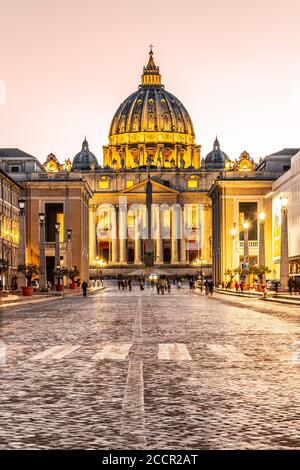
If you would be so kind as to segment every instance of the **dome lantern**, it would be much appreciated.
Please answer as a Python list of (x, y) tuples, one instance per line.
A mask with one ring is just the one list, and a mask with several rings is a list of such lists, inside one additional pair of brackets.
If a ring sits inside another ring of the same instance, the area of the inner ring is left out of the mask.
[(143, 74), (141, 78), (141, 82), (142, 86), (153, 86), (158, 85), (156, 86), (161, 86), (161, 76), (159, 72), (159, 67), (155, 65), (154, 59), (153, 58), (153, 54), (152, 45), (150, 45), (149, 57), (148, 64), (143, 69)]

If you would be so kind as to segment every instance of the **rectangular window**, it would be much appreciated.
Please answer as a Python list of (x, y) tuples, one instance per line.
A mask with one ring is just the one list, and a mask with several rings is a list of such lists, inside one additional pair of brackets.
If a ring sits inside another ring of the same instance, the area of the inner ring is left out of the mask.
[(15, 173), (20, 172), (20, 167), (18, 166), (11, 166), (10, 171), (10, 172)]
[(134, 181), (132, 180), (126, 180), (126, 187), (127, 189), (133, 186), (134, 185)]
[(249, 240), (257, 241), (258, 237), (257, 222), (257, 202), (239, 202), (239, 239), (244, 241), (244, 230), (243, 226), (244, 222), (249, 222), (248, 237)]
[(109, 181), (99, 181), (99, 189), (109, 189)]
[(45, 212), (46, 216), (45, 223), (46, 238), (46, 242), (55, 242), (55, 223), (58, 222), (60, 223), (60, 241), (64, 241), (64, 208), (63, 204), (59, 203), (45, 203)]
[(198, 187), (198, 181), (196, 180), (189, 180), (188, 183), (188, 188), (193, 189), (199, 188)]

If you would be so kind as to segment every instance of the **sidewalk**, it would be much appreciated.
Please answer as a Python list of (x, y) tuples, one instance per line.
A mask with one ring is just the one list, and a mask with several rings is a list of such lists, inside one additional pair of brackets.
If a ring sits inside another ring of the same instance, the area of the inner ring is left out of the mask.
[[(51, 291), (48, 293), (37, 293), (30, 297), (25, 297), (21, 295), (9, 294), (8, 297), (2, 297), (0, 300), (0, 310), (12, 308), (20, 305), (36, 303), (46, 302), (50, 299), (55, 300), (61, 300), (67, 297), (72, 297), (82, 295), (82, 291), (80, 287), (73, 290), (71, 289), (66, 289), (61, 292)], [(92, 287), (88, 289), (88, 294), (94, 294), (99, 291), (105, 289), (105, 287)]]
[(237, 292), (231, 289), (225, 290), (227, 289), (216, 288), (216, 292), (220, 294), (235, 296), (235, 297), (254, 298), (264, 301), (269, 302), (277, 302), (275, 303), (294, 305), (300, 306), (300, 294), (280, 293), (275, 293), (274, 291), (270, 291), (267, 293), (267, 297), (263, 297), (263, 293), (257, 292)]
[(206, 297), (210, 300), (224, 303), (224, 306), (229, 306), (243, 308), (247, 310), (254, 310), (254, 311), (278, 317), (289, 321), (300, 322), (300, 301), (290, 302), (289, 303), (284, 299), (277, 299), (271, 298), (266, 301), (262, 301), (262, 297), (252, 296), (250, 297), (242, 294), (238, 295), (234, 293), (226, 295), (221, 289), (215, 292), (213, 296), (205, 296), (204, 291), (201, 295), (200, 289), (194, 292), (196, 295)]

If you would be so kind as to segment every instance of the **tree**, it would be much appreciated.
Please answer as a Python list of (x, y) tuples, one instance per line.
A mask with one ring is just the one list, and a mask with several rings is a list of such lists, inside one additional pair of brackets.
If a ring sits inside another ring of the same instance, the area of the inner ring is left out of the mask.
[(263, 283), (263, 279), (264, 275), (271, 272), (271, 269), (268, 267), (264, 265), (256, 265), (251, 267), (251, 273), (257, 276), (258, 276), (261, 285)]
[(79, 277), (79, 271), (75, 268), (71, 268), (73, 269), (67, 270), (67, 276), (73, 283), (75, 279), (78, 275)]
[(229, 276), (230, 282), (231, 283), (232, 283), (234, 278), (236, 274), (235, 270), (227, 269), (226, 268), (225, 274), (224, 272), (225, 276)]
[(23, 273), (27, 281), (27, 285), (30, 286), (32, 285), (32, 279), (34, 279), (39, 273), (39, 269), (37, 265), (31, 264), (20, 264), (18, 267), (18, 272), (19, 272)]
[(59, 266), (53, 270), (53, 273), (57, 280), (57, 283), (59, 284), (62, 282), (60, 282), (63, 278), (64, 276), (68, 276), (68, 269), (66, 267), (62, 266)]

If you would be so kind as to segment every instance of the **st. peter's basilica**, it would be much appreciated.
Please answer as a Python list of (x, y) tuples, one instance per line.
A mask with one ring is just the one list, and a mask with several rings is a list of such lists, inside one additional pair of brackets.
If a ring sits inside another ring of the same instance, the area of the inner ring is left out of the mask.
[[(154, 268), (180, 274), (194, 272), (197, 265), (208, 275), (212, 272), (216, 283), (223, 281), (225, 269), (239, 267), (243, 259), (244, 237), (243, 223), (249, 220), (249, 261), (256, 262), (259, 251), (258, 214), (263, 211), (266, 216), (265, 222), (266, 236), (272, 238), (272, 197), (268, 197), (272, 190), (272, 183), (289, 168), (291, 159), (299, 149), (284, 149), (261, 160), (257, 165), (245, 150), (236, 158), (231, 158), (222, 150), (217, 136), (212, 144), (212, 150), (204, 157), (201, 153), (201, 145), (197, 144), (191, 117), (181, 101), (165, 89), (151, 48), (148, 63), (144, 68), (138, 88), (123, 101), (112, 118), (107, 145), (103, 145), (103, 167), (89, 148), (87, 138), (83, 139), (82, 148), (72, 159), (61, 163), (52, 152), (43, 164), (36, 158), (18, 149), (0, 149), (0, 167), (10, 180), (17, 183), (15, 189), (26, 200), (26, 260), (39, 265), (39, 213), (45, 213), (46, 235), (45, 241), (47, 272), (50, 279), (56, 262), (79, 268), (81, 280), (94, 275), (99, 266), (109, 274), (137, 271), (144, 266), (147, 258), (151, 257)], [(15, 269), (17, 265), (18, 234), (17, 221), (12, 226), (8, 213), (3, 215), (2, 252), (9, 252), (11, 268)], [(147, 244), (148, 224), (146, 205), (146, 186), (151, 182), (151, 253)], [(276, 257), (271, 245), (266, 247), (265, 263), (275, 269)], [(55, 226), (58, 222), (60, 244), (59, 261), (55, 257)]]

